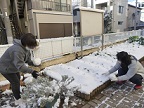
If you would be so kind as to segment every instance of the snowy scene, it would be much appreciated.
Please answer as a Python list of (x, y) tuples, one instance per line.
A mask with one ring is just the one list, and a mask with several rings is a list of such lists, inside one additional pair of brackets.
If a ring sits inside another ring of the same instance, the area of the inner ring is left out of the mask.
[(144, 108), (144, 0), (0, 0), (0, 108)]
[[(55, 95), (61, 91), (60, 88), (63, 85), (68, 88), (64, 95), (68, 98), (65, 98), (65, 107), (68, 106), (68, 102), (69, 102), (71, 98), (69, 98), (75, 94), (72, 93), (76, 90), (86, 94), (90, 94), (93, 90), (101, 85), (109, 79), (108, 76), (102, 75), (102, 73), (106, 72), (115, 64), (116, 60), (116, 56), (117, 52), (123, 51), (127, 51), (130, 54), (135, 55), (139, 60), (144, 54), (144, 46), (140, 45), (137, 43), (130, 43), (126, 42), (120, 44), (114, 45), (110, 47), (108, 47), (102, 51), (98, 51), (91, 54), (82, 58), (83, 59), (77, 59), (68, 63), (64, 64), (55, 65), (53, 66), (47, 67), (43, 70), (42, 71), (47, 77), (40, 77), (36, 80), (31, 77), (32, 76), (26, 75), (27, 77), (24, 82), (26, 83), (27, 87), (22, 87), (23, 89), (22, 98), (24, 98), (26, 103), (22, 105), (24, 106), (22, 107), (29, 107), (32, 105), (36, 105), (32, 107), (35, 107), (41, 104), (41, 105), (48, 101), (53, 100)], [(11, 106), (14, 100), (8, 100), (11, 99), (7, 97), (7, 101), (4, 102), (2, 108), (6, 108)], [(69, 84), (64, 84), (63, 80), (63, 76), (68, 76), (66, 77), (70, 79), (64, 82)], [(11, 92), (12, 91), (8, 90), (2, 93), (3, 94), (11, 94)], [(59, 104), (59, 100), (57, 100), (53, 106), (55, 108)], [(48, 76), (56, 80), (50, 81), (47, 78)], [(71, 102), (71, 106), (76, 104), (77, 103)], [(6, 97), (3, 97), (1, 101), (5, 100)], [(7, 82), (7, 81), (2, 83), (0, 84), (2, 85)]]

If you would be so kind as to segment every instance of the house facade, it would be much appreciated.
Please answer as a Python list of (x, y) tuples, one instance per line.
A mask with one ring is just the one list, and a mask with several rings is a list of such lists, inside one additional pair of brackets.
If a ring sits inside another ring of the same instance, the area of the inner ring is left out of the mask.
[(122, 32), (126, 30), (127, 28), (127, 17), (128, 1), (126, 0), (117, 0), (119, 1), (115, 0), (96, 0), (95, 2), (95, 6), (97, 9), (101, 9), (106, 11), (107, 10), (108, 12), (112, 12), (112, 26), (111, 24), (112, 28), (112, 32)]
[[(71, 11), (72, 4), (71, 0), (6, 0), (7, 2), (7, 11), (9, 11), (8, 14), (10, 21), (13, 37), (19, 38), (23, 33), (31, 33), (38, 37), (37, 38), (41, 39), (48, 38), (54, 38), (61, 37), (72, 36), (73, 34), (73, 22), (72, 9)], [(4, 8), (1, 8), (1, 10), (4, 10)], [(0, 0), (2, 1), (4, 0)]]
[(141, 8), (137, 7), (137, 14), (136, 11), (136, 7), (132, 5), (128, 4), (128, 12), (127, 25), (128, 30), (133, 30), (136, 23), (136, 29), (142, 28), (140, 27), (141, 25), (141, 19), (140, 21), (141, 15)]
[[(137, 7), (141, 8), (142, 9), (141, 12), (141, 17), (140, 19), (143, 23), (144, 21), (144, 0), (137, 0)], [(136, 6), (136, 1), (131, 1), (133, 2), (129, 2), (130, 5)]]
[(49, 1), (45, 0), (32, 0), (29, 2), (28, 0), (29, 8), (28, 6), (29, 21), (30, 31), (34, 34), (38, 36), (40, 38), (53, 38), (60, 37), (71, 36), (73, 35), (72, 31), (73, 27), (73, 18), (71, 8), (71, 0), (53, 0)]

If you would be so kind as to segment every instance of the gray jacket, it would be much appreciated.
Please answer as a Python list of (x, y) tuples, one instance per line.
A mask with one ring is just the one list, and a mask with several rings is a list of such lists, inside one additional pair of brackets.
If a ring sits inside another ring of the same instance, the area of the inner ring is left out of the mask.
[(31, 60), (30, 51), (26, 50), (27, 49), (23, 46), (22, 45), (20, 40), (15, 39), (14, 41), (14, 45), (13, 45), (6, 50), (5, 53), (1, 56), (0, 61), (0, 73), (4, 74), (11, 73), (23, 72), (24, 73), (32, 73), (33, 71), (32, 69), (27, 67), (25, 64), (25, 63), (29, 63), (28, 64), (32, 62)]
[[(118, 77), (118, 79), (119, 81), (128, 80), (134, 76), (136, 74), (140, 74), (144, 79), (144, 69), (140, 62), (136, 60), (132, 57), (131, 56), (132, 63), (128, 66), (128, 70), (126, 74)], [(109, 70), (109, 73), (112, 73), (116, 71), (121, 68), (121, 65), (119, 61), (118, 60), (114, 67)]]

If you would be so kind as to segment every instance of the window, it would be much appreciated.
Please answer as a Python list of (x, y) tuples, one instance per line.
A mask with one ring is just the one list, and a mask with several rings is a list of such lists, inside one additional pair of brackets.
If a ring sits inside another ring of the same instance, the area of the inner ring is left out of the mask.
[(119, 6), (119, 13), (121, 13), (122, 15), (123, 11), (124, 6)]
[(122, 25), (123, 21), (118, 21), (118, 25)]
[(142, 2), (142, 6), (140, 7), (144, 7), (144, 2)]
[(137, 11), (137, 15), (140, 15), (140, 11)]

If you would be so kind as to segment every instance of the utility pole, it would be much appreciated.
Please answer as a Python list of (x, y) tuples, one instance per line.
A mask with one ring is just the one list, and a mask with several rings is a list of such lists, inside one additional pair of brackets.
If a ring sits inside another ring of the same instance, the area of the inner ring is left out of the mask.
[(94, 8), (94, 0), (91, 0), (91, 8)]
[(135, 13), (135, 21), (134, 26), (134, 30), (136, 30), (137, 22), (137, 0), (136, 0)]

